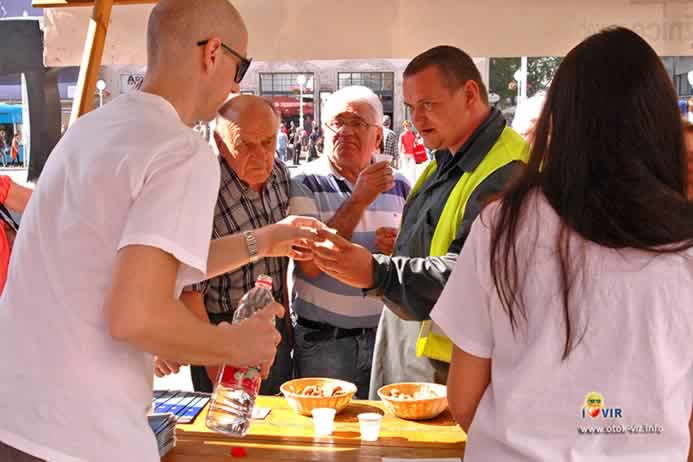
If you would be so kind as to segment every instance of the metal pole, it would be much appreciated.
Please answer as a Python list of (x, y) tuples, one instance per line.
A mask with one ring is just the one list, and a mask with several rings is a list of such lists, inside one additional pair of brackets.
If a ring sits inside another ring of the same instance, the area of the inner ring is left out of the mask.
[(527, 91), (528, 69), (528, 59), (525, 55), (521, 59), (521, 67), (522, 79), (520, 87), (520, 101), (523, 101), (527, 99)]
[(299, 125), (301, 130), (303, 130), (304, 126), (304, 122), (303, 103), (303, 86), (301, 83), (299, 87), (300, 88), (300, 92), (299, 113)]
[(99, 107), (102, 107), (103, 105), (103, 90), (99, 90)]

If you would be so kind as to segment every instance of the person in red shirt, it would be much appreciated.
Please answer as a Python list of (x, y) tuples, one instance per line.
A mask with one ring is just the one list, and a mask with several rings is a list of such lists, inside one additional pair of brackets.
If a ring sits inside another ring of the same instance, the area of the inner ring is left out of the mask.
[[(17, 184), (8, 176), (2, 175), (0, 178), (0, 203), (8, 210), (19, 213), (23, 212), (32, 194), (32, 190)], [(4, 213), (0, 213), (0, 248), (0, 295), (3, 292), (7, 276), (9, 261), (17, 229), (16, 225), (11, 218)]]
[(399, 149), (400, 169), (408, 178), (413, 185), (415, 178), (416, 163), (414, 157), (414, 152), (416, 141), (416, 135), (411, 129), (411, 125), (409, 121), (405, 120), (403, 123), (403, 127), (404, 131), (400, 134), (399, 141)]

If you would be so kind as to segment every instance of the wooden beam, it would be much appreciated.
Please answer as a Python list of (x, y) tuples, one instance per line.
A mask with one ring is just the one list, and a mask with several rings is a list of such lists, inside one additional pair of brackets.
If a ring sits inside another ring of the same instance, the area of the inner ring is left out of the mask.
[(93, 10), (88, 30), (81, 64), (76, 93), (73, 102), (70, 125), (79, 117), (93, 109), (95, 91), (101, 63), (113, 4), (113, 0), (96, 0)]
[[(35, 8), (70, 7), (85, 6), (94, 6), (96, 2), (93, 0), (32, 0), (32, 6)], [(113, 0), (114, 5), (143, 4), (157, 3), (157, 0)]]

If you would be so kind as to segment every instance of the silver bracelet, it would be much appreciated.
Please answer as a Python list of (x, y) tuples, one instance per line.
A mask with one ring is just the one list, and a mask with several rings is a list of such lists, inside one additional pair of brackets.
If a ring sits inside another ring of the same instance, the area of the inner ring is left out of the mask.
[(259, 259), (257, 248), (257, 241), (255, 233), (252, 231), (244, 231), (243, 235), (245, 239), (247, 249), (251, 264)]

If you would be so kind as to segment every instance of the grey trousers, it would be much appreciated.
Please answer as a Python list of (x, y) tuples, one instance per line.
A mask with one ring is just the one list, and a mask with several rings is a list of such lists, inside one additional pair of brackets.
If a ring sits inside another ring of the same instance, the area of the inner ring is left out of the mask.
[(324, 377), (344, 380), (354, 383), (357, 387), (356, 399), (367, 399), (369, 394), (369, 387), (374, 344), (375, 340), (375, 329), (368, 329), (360, 335), (340, 338), (314, 338), (319, 331), (299, 325), (295, 327), (295, 341), (294, 358), (297, 378), (310, 377)]
[(32, 456), (7, 445), (0, 441), (0, 462), (45, 462), (44, 460)]

